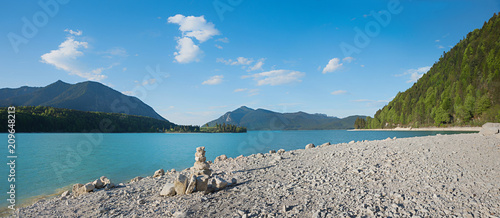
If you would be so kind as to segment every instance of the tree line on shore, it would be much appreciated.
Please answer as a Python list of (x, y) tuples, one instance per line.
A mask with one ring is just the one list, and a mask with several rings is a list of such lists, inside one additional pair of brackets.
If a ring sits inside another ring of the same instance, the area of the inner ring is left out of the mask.
[[(142, 133), (167, 132), (242, 132), (247, 130), (241, 127), (226, 126), (215, 131), (202, 130), (201, 126), (191, 125), (178, 125), (168, 121), (160, 120), (148, 117), (123, 114), (98, 112), (91, 112), (66, 109), (42, 106), (19, 106), (15, 108), (15, 132), (88, 132), (97, 131), (105, 133), (127, 133), (138, 132)], [(6, 125), (0, 125), (0, 132), (7, 132), (7, 128), (8, 116), (7, 107), (0, 107), (0, 122)]]

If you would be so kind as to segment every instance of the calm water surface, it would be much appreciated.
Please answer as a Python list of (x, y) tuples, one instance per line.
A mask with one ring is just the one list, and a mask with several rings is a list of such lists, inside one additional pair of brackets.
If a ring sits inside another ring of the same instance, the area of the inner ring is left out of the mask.
[[(365, 140), (376, 140), (395, 137), (401, 138), (442, 134), (455, 134), (461, 132), (373, 131), (320, 130), (322, 131), (251, 131), (247, 133), (216, 133), (212, 134), (202, 133), (169, 134), (153, 133), (95, 134), (73, 133), (16, 133), (17, 148), (16, 173), (16, 196), (18, 203), (31, 200), (36, 196), (46, 196), (65, 189), (69, 189), (73, 183), (85, 183), (96, 179), (104, 175), (111, 179), (115, 184), (126, 181), (137, 176), (149, 176), (159, 169), (169, 170), (173, 168), (181, 170), (193, 165), (195, 148), (201, 146), (206, 146), (207, 160), (211, 160), (222, 154), (233, 157), (261, 152), (266, 153), (272, 149), (278, 150), (282, 148), (286, 150), (303, 149), (307, 143), (313, 143), (317, 145), (327, 142), (336, 143)], [(0, 186), (4, 193), (4, 200), (8, 198), (9, 183), (7, 179), (10, 171), (6, 164), (0, 170), (4, 179), (0, 179)], [(5, 139), (4, 159), (7, 164), (7, 134), (0, 134), (0, 139)], [(7, 206), (7, 201), (3, 200), (1, 206)]]

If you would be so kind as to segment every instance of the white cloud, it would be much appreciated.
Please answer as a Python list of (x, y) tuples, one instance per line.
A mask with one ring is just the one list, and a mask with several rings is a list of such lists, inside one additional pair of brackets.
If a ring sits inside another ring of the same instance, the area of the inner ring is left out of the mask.
[(258, 89), (253, 89), (241, 88), (239, 89), (235, 89), (234, 92), (244, 92), (248, 94), (248, 96), (251, 96), (258, 95), (260, 90)]
[(173, 23), (179, 25), (179, 29), (182, 33), (182, 37), (177, 38), (177, 44), (176, 48), (179, 52), (174, 52), (175, 58), (178, 63), (189, 63), (195, 61), (199, 61), (198, 57), (202, 52), (198, 45), (193, 42), (192, 37), (198, 40), (200, 44), (206, 41), (216, 35), (220, 34), (218, 30), (216, 29), (214, 24), (205, 20), (204, 16), (195, 17), (195, 16), (186, 16), (179, 14), (168, 18), (168, 23)]
[(438, 39), (436, 40), (434, 41), (436, 42), (440, 42), (440, 40)]
[(73, 37), (69, 36), (64, 42), (59, 45), (59, 49), (50, 51), (50, 52), (42, 55), (41, 57), (43, 63), (54, 65), (57, 69), (61, 69), (70, 72), (76, 71), (72, 66), (74, 61), (79, 57), (85, 55), (78, 49), (84, 49), (88, 48), (88, 42), (82, 42), (76, 41)]
[(248, 95), (249, 96), (253, 96), (258, 95), (260, 90), (258, 89), (251, 89), (247, 91)]
[[(359, 99), (357, 100), (352, 100), (352, 102), (366, 103), (366, 106), (369, 107), (376, 107), (378, 108), (383, 106), (390, 102), (390, 100), (375, 100), (363, 99)], [(392, 97), (391, 100), (393, 99)]]
[(223, 58), (218, 58), (217, 57), (216, 62), (223, 63), (227, 65), (249, 65), (253, 63), (255, 61), (251, 58), (239, 57), (235, 59), (237, 60), (227, 59), (227, 60)]
[(234, 92), (243, 92), (249, 90), (246, 88), (238, 88), (240, 89), (235, 89)]
[(199, 46), (195, 45), (191, 38), (186, 37), (182, 37), (177, 39), (177, 44), (176, 48), (179, 52), (174, 52), (175, 58), (175, 60), (179, 63), (189, 63), (195, 61), (199, 61), (198, 55), (202, 54), (202, 52), (199, 47)]
[(445, 47), (441, 45), (438, 45), (437, 48), (439, 49), (443, 49)]
[(264, 63), (264, 59), (260, 59), (254, 66), (248, 68), (250, 69), (247, 70), (248, 72), (258, 70), (262, 70), (262, 67)]
[(297, 71), (286, 70), (280, 69), (282, 70), (275, 70), (244, 76), (241, 77), (244, 78), (253, 78), (257, 81), (257, 85), (261, 86), (262, 85), (270, 85), (272, 86), (286, 84), (296, 82), (301, 82), (300, 78), (305, 77), (305, 73)]
[(352, 57), (346, 57), (343, 59), (341, 60), (346, 63), (350, 63), (354, 60), (356, 60)]
[(223, 49), (223, 47), (217, 44), (214, 45), (214, 46), (219, 49)]
[(337, 70), (344, 64), (340, 63), (340, 59), (338, 58), (332, 58), (325, 67), (322, 72), (323, 74), (336, 71)]
[(217, 58), (216, 61), (218, 63), (223, 63), (227, 65), (228, 65), (233, 61), (231, 59), (227, 60), (226, 60), (223, 58)]
[(236, 61), (232, 62), (231, 65), (250, 65), (253, 61), (253, 59), (250, 59), (242, 57), (238, 57)]
[(427, 67), (422, 67), (415, 69), (410, 69), (405, 72), (402, 74), (394, 75), (398, 77), (402, 76), (409, 75), (410, 75), (410, 79), (406, 82), (408, 83), (412, 83), (416, 82), (426, 73), (430, 70), (431, 66), (425, 66)]
[(68, 32), (73, 35), (77, 36), (81, 36), (83, 32), (80, 30), (75, 31), (68, 29), (63, 30), (66, 32)]
[(222, 38), (219, 38), (215, 40), (218, 41), (225, 43), (229, 43), (229, 39), (226, 37)]
[(173, 23), (179, 25), (179, 29), (182, 33), (184, 37), (190, 37), (195, 38), (201, 43), (202, 43), (214, 36), (220, 34), (218, 30), (216, 29), (214, 24), (205, 20), (204, 16), (195, 17), (195, 16), (186, 16), (179, 14), (168, 18), (168, 23)]
[(225, 77), (222, 75), (215, 75), (217, 76), (213, 76), (207, 80), (202, 83), (204, 85), (215, 85), (219, 84), (224, 80), (221, 80)]
[(119, 47), (115, 47), (115, 48), (110, 49), (104, 52), (103, 53), (115, 56), (120, 56), (124, 57), (128, 56), (127, 51), (123, 48)]
[(348, 92), (344, 90), (337, 90), (335, 91), (334, 91), (330, 94), (334, 95), (338, 95), (345, 94)]
[(75, 40), (74, 35), (80, 35), (82, 34), (81, 30), (76, 32), (71, 30), (64, 30), (72, 35), (67, 37), (65, 41), (60, 44), (58, 50), (52, 50), (48, 53), (41, 55), (41, 62), (49, 64), (54, 66), (58, 69), (63, 70), (68, 72), (72, 75), (76, 75), (86, 79), (96, 81), (100, 81), (108, 77), (102, 74), (103, 71), (112, 68), (112, 65), (106, 68), (103, 67), (87, 71), (81, 69), (80, 65), (77, 60), (79, 57), (84, 56), (83, 50), (88, 48), (88, 42), (79, 41)]
[(365, 65), (361, 65), (361, 67), (365, 67)]
[(152, 85), (156, 83), (157, 81), (157, 80), (153, 78), (154, 79), (144, 80), (143, 80), (142, 84), (143, 86), (148, 85)]

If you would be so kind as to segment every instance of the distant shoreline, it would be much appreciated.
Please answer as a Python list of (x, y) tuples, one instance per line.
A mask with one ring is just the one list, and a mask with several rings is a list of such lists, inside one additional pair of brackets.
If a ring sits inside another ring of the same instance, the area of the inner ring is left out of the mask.
[(393, 129), (357, 129), (347, 130), (350, 131), (462, 131), (479, 132), (481, 129), (481, 127), (443, 127), (445, 128), (439, 127), (433, 127), (413, 128), (405, 128), (397, 127)]

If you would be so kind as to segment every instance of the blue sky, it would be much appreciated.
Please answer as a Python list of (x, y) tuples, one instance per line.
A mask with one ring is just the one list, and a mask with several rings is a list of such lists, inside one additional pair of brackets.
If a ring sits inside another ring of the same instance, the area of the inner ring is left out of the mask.
[(330, 116), (345, 117), (351, 115), (372, 115), (399, 92), (407, 89), (446, 52), (469, 32), (482, 26), (493, 14), (500, 11), (500, 1), (487, 0), (479, 1), (450, 0), (420, 1), (253, 1), (246, 0), (184, 1), (95, 1), (43, 0), (39, 1), (6, 1), (0, 9), (0, 41), (1, 87), (45, 86), (58, 80), (74, 83), (90, 80), (98, 81), (126, 94), (137, 96), (167, 119), (179, 124), (203, 124), (243, 105), (254, 108), (263, 108), (281, 112), (293, 112), (324, 113)]

